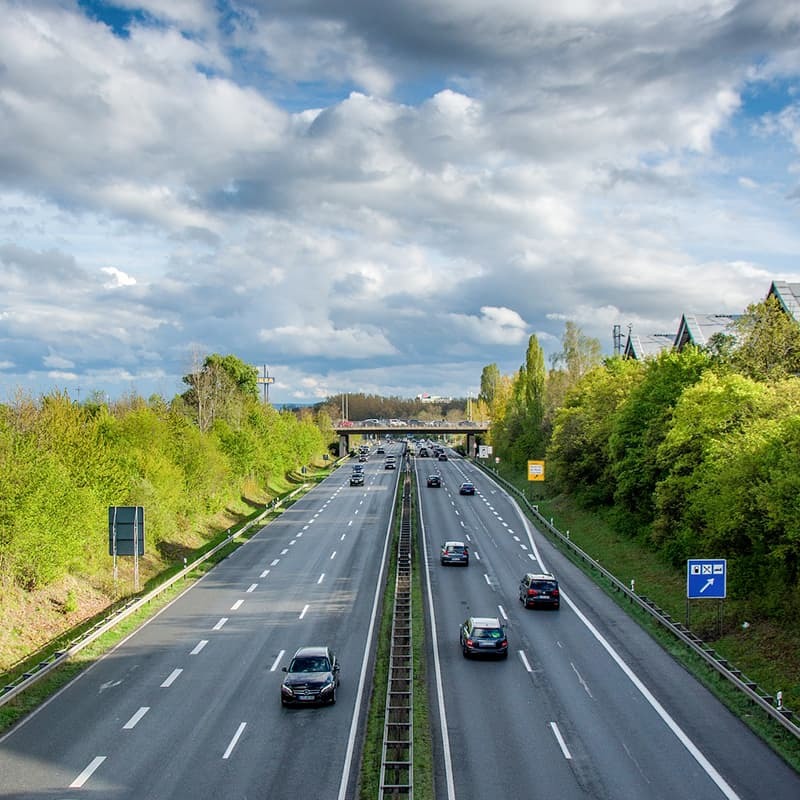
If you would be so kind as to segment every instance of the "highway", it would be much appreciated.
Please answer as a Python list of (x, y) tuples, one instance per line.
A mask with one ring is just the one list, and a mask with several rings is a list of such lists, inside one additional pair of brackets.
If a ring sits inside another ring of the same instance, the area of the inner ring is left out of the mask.
[[(423, 530), (429, 624), (435, 635), (430, 646), (430, 706), (436, 713), (437, 798), (476, 800), (489, 797), (567, 798), (577, 800), (718, 800), (722, 798), (796, 800), (800, 795), (800, 777), (744, 726), (522, 517), (510, 497), (469, 462), (452, 456), (447, 462), (418, 458), (415, 464)], [(460, 623), (470, 616), (497, 616), (508, 625), (509, 655), (506, 660), (465, 659), (457, 637)], [(561, 610), (524, 609), (518, 598), (518, 586), (523, 573), (552, 571), (561, 583)], [(472, 550), (469, 567), (440, 566), (438, 554), (443, 540), (465, 540)], [(443, 479), (443, 488), (426, 488), (426, 475), (438, 469)], [(476, 496), (459, 496), (458, 487), (465, 478), (476, 483)]]
[[(365, 486), (349, 487), (350, 462), (290, 507), (150, 621), (0, 739), (0, 800), (150, 800), (353, 798), (375, 631), (376, 596), (387, 557), (393, 499), (402, 470), (384, 470), (383, 456), (373, 455), (365, 465)], [(524, 519), (509, 496), (466, 460), (453, 457), (447, 463), (421, 458), (414, 460), (420, 509), (423, 573), (429, 631), (427, 676), (434, 731), (435, 788), (439, 799), (564, 798), (568, 800), (752, 800), (798, 800), (800, 778)], [(337, 704), (321, 708), (282, 709), (278, 695), (282, 672), (297, 646), (328, 643), (343, 663)], [(506, 623), (511, 653), (505, 661), (464, 659), (458, 641), (458, 626), (468, 615), (498, 616)], [(518, 582), (526, 571), (553, 571), (563, 590), (561, 610), (525, 610), (518, 600)], [(445, 539), (467, 540), (472, 550), (470, 567), (442, 567), (438, 548)], [(459, 496), (458, 485), (467, 477), (477, 485), (476, 496)], [(444, 481), (442, 488), (426, 488), (425, 475), (438, 469)]]
[[(358, 767), (358, 726), (369, 699), (364, 682), (371, 668), (377, 592), (388, 551), (391, 509), (400, 472), (383, 470), (383, 459), (375, 457), (365, 465), (365, 486), (349, 487), (350, 466), (341, 468), (275, 519), (138, 631), (0, 739), (0, 799), (91, 798), (106, 800), (202, 800), (206, 798), (342, 798), (351, 796)], [(336, 705), (317, 708), (282, 708), (280, 701), (281, 670), (298, 646), (329, 644), (342, 661), (341, 680)]]

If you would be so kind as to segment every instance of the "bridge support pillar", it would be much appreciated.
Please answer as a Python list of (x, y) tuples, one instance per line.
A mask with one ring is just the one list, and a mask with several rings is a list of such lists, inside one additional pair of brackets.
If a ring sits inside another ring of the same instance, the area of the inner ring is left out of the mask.
[(345, 456), (349, 454), (350, 449), (349, 444), (349, 436), (346, 434), (340, 434), (339, 439), (339, 449), (338, 454), (340, 458)]
[(467, 434), (466, 445), (466, 452), (468, 457), (474, 458), (476, 455), (477, 446), (476, 448), (476, 435), (469, 433), (471, 434)]

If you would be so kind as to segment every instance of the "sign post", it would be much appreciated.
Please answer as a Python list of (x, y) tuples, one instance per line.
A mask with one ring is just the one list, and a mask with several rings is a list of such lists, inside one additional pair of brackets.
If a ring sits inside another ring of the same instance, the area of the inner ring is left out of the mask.
[(125, 506), (119, 507), (113, 506), (108, 508), (109, 534), (109, 554), (113, 556), (113, 568), (114, 582), (117, 577), (117, 556), (134, 556), (134, 590), (139, 591), (139, 556), (144, 555), (145, 539), (145, 521), (144, 506)]
[[(686, 624), (689, 628), (690, 612), (690, 600), (695, 599), (717, 599), (721, 601), (725, 599), (727, 591), (727, 564), (726, 559), (687, 559), (687, 605)], [(721, 626), (721, 612), (720, 614), (720, 628)]]

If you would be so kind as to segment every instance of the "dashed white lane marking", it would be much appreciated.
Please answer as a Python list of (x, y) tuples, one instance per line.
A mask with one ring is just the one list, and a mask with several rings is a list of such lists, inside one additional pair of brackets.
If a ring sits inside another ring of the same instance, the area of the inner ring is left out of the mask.
[(301, 538), (303, 535), (303, 531), (301, 531), (296, 534), (296, 538)]
[(270, 566), (275, 566), (279, 563), (280, 559), (275, 559), (271, 562)]
[(208, 643), (208, 640), (201, 640), (192, 650), (189, 655), (195, 655), (199, 654)]
[(225, 624), (228, 620), (228, 618), (224, 617), (222, 617), (216, 624), (213, 628), (212, 630), (220, 630)]
[(491, 586), (491, 582), (489, 577), (488, 574), (484, 574), (484, 577), (487, 584)]
[(246, 726), (247, 722), (242, 722), (239, 726), (231, 741), (222, 757), (224, 759), (228, 759), (242, 734)]
[(76, 778), (69, 786), (69, 788), (81, 788), (101, 764), (106, 760), (106, 756), (96, 756), (90, 763)]
[(346, 535), (347, 534), (342, 534), (341, 538), (340, 536), (340, 541), (343, 541), (345, 539)]
[(282, 659), (285, 653), (283, 648), (278, 654), (270, 669), (271, 672), (275, 672)]
[(180, 675), (184, 671), (180, 668), (175, 668), (172, 672), (164, 681), (161, 685), (161, 688), (169, 688)]
[(333, 551), (330, 557), (330, 560), (333, 560), (336, 556), (336, 551)]
[(133, 729), (136, 725), (144, 716), (148, 712), (150, 707), (140, 707), (134, 715), (127, 721), (123, 727), (123, 730), (128, 730)]
[(247, 593), (250, 593), (254, 592), (258, 585), (257, 583), (252, 583), (247, 590)]
[(239, 599), (232, 605), (231, 610), (238, 610), (242, 605), (244, 601), (243, 599)]
[(475, 558), (479, 561), (481, 560), (478, 552), (476, 551), (474, 554)]
[(321, 573), (321, 574), (317, 582), (317, 585), (321, 584), (323, 582), (325, 575), (325, 573)]
[(557, 726), (556, 722), (551, 722), (550, 725), (552, 729), (560, 747), (564, 756), (567, 760), (571, 760), (571, 755), (569, 750)]
[(289, 552), (288, 549), (289, 548), (285, 548), (281, 551), (280, 555), (282, 556), (285, 555)]
[(303, 619), (307, 612), (309, 608), (309, 604), (306, 604), (303, 609), (299, 616), (299, 619)]
[(353, 520), (351, 520), (348, 522), (348, 526), (352, 526), (353, 522)]
[(498, 605), (498, 608), (503, 619), (507, 621), (509, 619), (508, 618), (507, 614), (502, 605)]
[(290, 547), (291, 546), (292, 546), (296, 543), (296, 539), (294, 539), (289, 542)]
[(269, 569), (265, 569), (260, 575), (259, 577), (262, 578), (266, 578), (268, 575), (270, 571)]
[(535, 561), (537, 560), (534, 554), (532, 553), (528, 553), (528, 557), (533, 561)]

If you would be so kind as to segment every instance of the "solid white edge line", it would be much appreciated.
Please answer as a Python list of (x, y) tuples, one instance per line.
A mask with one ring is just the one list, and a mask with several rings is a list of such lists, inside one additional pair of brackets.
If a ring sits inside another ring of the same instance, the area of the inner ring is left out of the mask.
[[(728, 800), (740, 800), (738, 795), (669, 714), (617, 652), (573, 602), (562, 591), (561, 596), (569, 606), (651, 706), (667, 726)], [(529, 521), (517, 504), (501, 486), (501, 490), (511, 501), (524, 525), (529, 541), (543, 572), (548, 572), (535, 544)]]
[[(361, 706), (363, 702), (363, 698), (370, 653), (378, 615), (378, 606), (379, 600), (382, 596), (381, 588), (386, 579), (384, 574), (386, 567), (394, 520), (394, 508), (393, 505), (385, 534), (384, 548), (380, 567), (378, 571), (370, 623), (362, 659), (362, 665), (357, 689), (356, 700), (349, 733), (346, 753), (337, 800), (345, 800), (350, 777)], [(400, 471), (397, 471), (394, 496), (396, 497)]]
[[(428, 550), (424, 521), (420, 512), (419, 523), (421, 527), (427, 592), (428, 608), (431, 636), (438, 709), (440, 724), (448, 800), (455, 800), (455, 792), (452, 760), (443, 689), (436, 620), (432, 599), (433, 595), (431, 584)], [(419, 506), (422, 507), (420, 485), (417, 481)]]
[(123, 727), (123, 730), (128, 730), (133, 729), (136, 725), (150, 709), (150, 707), (143, 707), (145, 706), (139, 708)]
[(285, 649), (282, 649), (278, 654), (270, 669), (271, 672), (277, 671), (276, 670), (285, 653)]
[(195, 655), (199, 654), (208, 643), (208, 640), (200, 640), (196, 646), (192, 650), (189, 655)]
[(90, 763), (75, 779), (69, 786), (69, 788), (81, 788), (101, 764), (106, 760), (106, 756), (96, 756)]
[(532, 668), (523, 650), (518, 650), (518, 654), (522, 662), (524, 667), (528, 673), (532, 673)]
[(242, 722), (239, 726), (231, 741), (222, 757), (224, 759), (228, 759), (242, 734), (247, 724), (246, 722)]
[(572, 758), (569, 750), (561, 734), (556, 722), (549, 722), (550, 726), (564, 755), (565, 759), (570, 760)]

